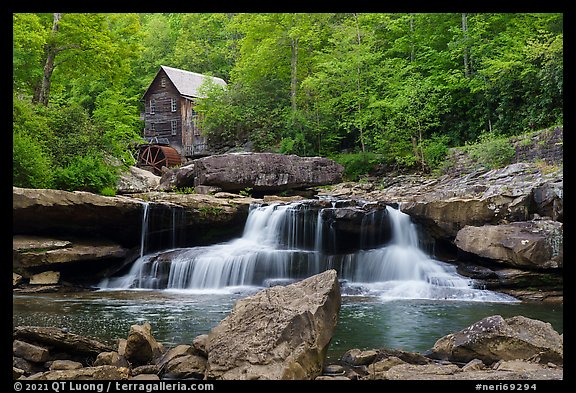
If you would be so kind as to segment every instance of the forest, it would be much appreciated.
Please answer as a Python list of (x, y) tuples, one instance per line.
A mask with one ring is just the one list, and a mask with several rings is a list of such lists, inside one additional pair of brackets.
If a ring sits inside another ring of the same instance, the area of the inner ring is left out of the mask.
[(142, 141), (142, 96), (161, 65), (221, 77), (229, 84), (227, 90), (208, 89), (208, 97), (197, 104), (210, 145), (223, 152), (243, 150), (329, 157), (347, 165), (370, 165), (376, 163), (402, 169), (428, 172), (442, 165), (448, 148), (506, 137), (563, 123), (563, 14), (557, 13), (136, 13), (14, 13), (13, 24), (13, 186), (81, 190), (111, 195), (121, 169), (134, 164), (133, 147)]

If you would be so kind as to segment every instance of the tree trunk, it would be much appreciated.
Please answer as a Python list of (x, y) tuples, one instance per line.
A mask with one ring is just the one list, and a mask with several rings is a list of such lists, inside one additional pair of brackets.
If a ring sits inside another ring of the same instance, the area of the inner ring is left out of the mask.
[[(41, 86), (38, 92), (38, 96), (33, 100), (45, 106), (48, 106), (52, 74), (54, 70), (54, 63), (58, 50), (54, 47), (52, 43), (48, 43), (45, 50), (46, 56), (46, 60), (43, 73), (43, 77)], [(59, 24), (61, 17), (61, 13), (54, 13), (53, 16), (52, 38), (55, 36), (59, 28)]]
[(470, 75), (469, 58), (469, 53), (467, 39), (467, 34), (468, 30), (467, 23), (467, 15), (466, 13), (462, 13), (462, 28), (464, 39), (464, 52), (463, 57), (464, 67), (464, 71), (465, 77), (469, 77)]

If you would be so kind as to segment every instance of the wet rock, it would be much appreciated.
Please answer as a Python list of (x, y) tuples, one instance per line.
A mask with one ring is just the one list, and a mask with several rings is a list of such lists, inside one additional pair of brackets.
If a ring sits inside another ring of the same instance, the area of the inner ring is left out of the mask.
[(209, 333), (208, 346), (208, 364), (206, 372), (207, 379), (313, 379), (321, 374), (326, 353), (336, 325), (341, 302), (336, 270), (328, 270), (324, 272), (290, 285), (265, 289), (252, 296), (247, 297), (236, 302), (231, 313)]
[(563, 339), (552, 327), (549, 323), (520, 316), (504, 319), (499, 314), (485, 318), (458, 332), (450, 334), (437, 340), (429, 355), (431, 358), (465, 363), (475, 359), (480, 359), (486, 364), (490, 365), (500, 360), (529, 359), (537, 354), (542, 362), (563, 363)]

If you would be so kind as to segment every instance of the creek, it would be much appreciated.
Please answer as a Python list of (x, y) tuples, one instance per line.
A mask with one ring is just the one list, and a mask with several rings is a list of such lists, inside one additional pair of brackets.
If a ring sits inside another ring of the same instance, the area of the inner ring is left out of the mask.
[(454, 265), (436, 259), (423, 250), (416, 224), (398, 208), (377, 204), (357, 203), (352, 207), (343, 207), (342, 200), (320, 205), (312, 200), (287, 204), (252, 204), (242, 236), (230, 241), (207, 246), (167, 248), (153, 251), (145, 249), (149, 241), (148, 205), (144, 203), (140, 256), (126, 273), (100, 281), (98, 291), (66, 294), (13, 295), (13, 325), (65, 326), (71, 331), (111, 342), (127, 336), (130, 325), (150, 321), (155, 338), (169, 347), (190, 342), (195, 336), (206, 333), (228, 314), (235, 300), (274, 285), (284, 285), (331, 268), (338, 270), (343, 296), (339, 322), (328, 353), (329, 359), (336, 359), (349, 349), (391, 348), (420, 352), (430, 349), (438, 338), (461, 329), (487, 316), (498, 314), (505, 318), (520, 315), (549, 322), (561, 334), (563, 329), (562, 304), (523, 303), (508, 295), (483, 289), (470, 279), (459, 275)]

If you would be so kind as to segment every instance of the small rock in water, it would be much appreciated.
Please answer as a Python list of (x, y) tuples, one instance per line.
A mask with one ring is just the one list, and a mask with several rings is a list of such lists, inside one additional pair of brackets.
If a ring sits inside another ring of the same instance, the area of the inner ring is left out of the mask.
[(325, 366), (323, 370), (323, 374), (328, 375), (344, 375), (345, 373), (345, 368), (340, 365), (335, 364), (332, 364)]

